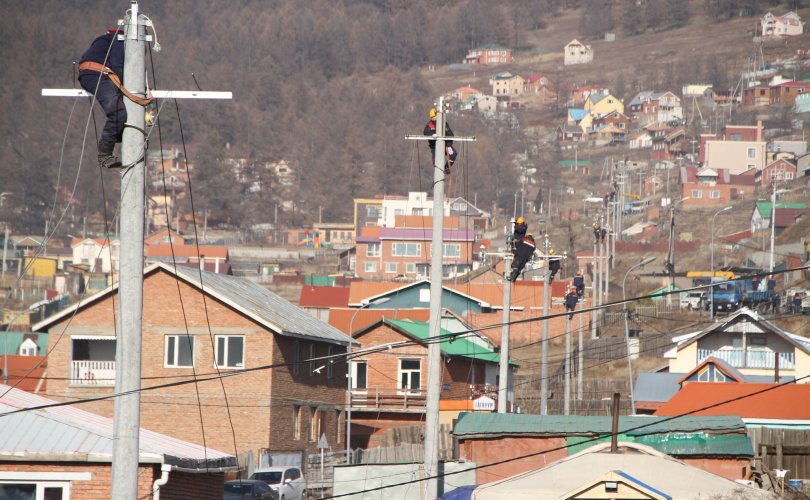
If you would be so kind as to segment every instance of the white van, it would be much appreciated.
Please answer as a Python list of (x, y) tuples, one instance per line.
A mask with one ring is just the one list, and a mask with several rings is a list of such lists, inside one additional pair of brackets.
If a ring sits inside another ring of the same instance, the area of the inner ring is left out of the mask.
[(251, 474), (250, 479), (263, 481), (276, 491), (280, 500), (306, 500), (307, 496), (306, 492), (307, 484), (299, 468), (290, 466), (277, 466), (273, 467), (264, 468)]

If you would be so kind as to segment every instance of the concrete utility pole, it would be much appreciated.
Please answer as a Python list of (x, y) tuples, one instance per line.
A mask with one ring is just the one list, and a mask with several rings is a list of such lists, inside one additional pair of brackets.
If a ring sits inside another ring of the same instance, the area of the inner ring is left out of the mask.
[[(511, 264), (513, 256), (508, 247), (504, 255), (504, 281), (503, 286), (504, 290), (503, 299), (502, 330), (500, 351), (499, 366), (498, 400), (497, 407), (498, 413), (506, 413), (510, 386), (509, 379), (509, 343), (510, 321), (511, 295), (512, 283), (506, 279), (511, 274)], [(510, 226), (509, 230), (510, 236), (512, 233), (512, 229)], [(511, 241), (511, 237), (507, 237), (507, 242)]]
[[(578, 356), (577, 373), (578, 377), (577, 382), (577, 400), (583, 400), (583, 388), (584, 366), (584, 355), (583, 351), (584, 347), (583, 336), (584, 335), (583, 328), (583, 313), (578, 314), (579, 319), (578, 342)], [(583, 306), (584, 308), (584, 295), (583, 297)]]
[[(436, 127), (436, 137), (416, 136), (406, 136), (406, 139), (423, 140), (435, 140), (433, 195), (433, 213), (431, 251), (428, 365), (424, 451), (424, 466), (425, 488), (423, 498), (429, 500), (438, 498), (438, 463), (439, 403), (441, 387), (441, 354), (440, 347), (441, 325), (441, 310), (443, 241), (444, 185), (448, 175), (444, 173), (446, 155), (445, 118), (443, 98), (440, 98), (437, 108)], [(452, 141), (475, 141), (474, 137), (452, 137)]]
[(544, 318), (542, 332), (541, 365), (541, 415), (548, 415), (548, 333), (549, 329), (547, 317), (549, 313), (550, 291), (550, 272), (548, 268), (548, 258), (550, 246), (547, 234), (544, 243), (545, 269), (543, 293), (543, 314)]
[(565, 342), (564, 379), (564, 414), (569, 416), (570, 412), (571, 384), (571, 322), (570, 315), (566, 315), (565, 324)]
[[(127, 124), (122, 137), (121, 159), (126, 168), (122, 170), (120, 211), (121, 237), (120, 244), (119, 312), (117, 317), (116, 366), (115, 390), (117, 394), (127, 393), (114, 399), (114, 433), (111, 498), (118, 500), (136, 500), (138, 496), (139, 435), (142, 313), (143, 309), (143, 249), (145, 178), (145, 138), (142, 132), (145, 128), (145, 108), (125, 97), (124, 102), (127, 113)], [(144, 28), (152, 23), (139, 13), (138, 1), (133, 0), (122, 30), (125, 41), (125, 66), (123, 86), (136, 95), (146, 97), (145, 56), (146, 42), (151, 41)], [(231, 92), (165, 91), (151, 91), (154, 98), (200, 98), (231, 99)], [(88, 97), (88, 93), (80, 89), (42, 89), (42, 96)]]

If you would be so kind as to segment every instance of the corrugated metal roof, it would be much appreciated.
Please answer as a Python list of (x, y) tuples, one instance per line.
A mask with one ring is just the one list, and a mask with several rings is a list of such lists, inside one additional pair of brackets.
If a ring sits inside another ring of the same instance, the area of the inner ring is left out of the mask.
[[(465, 357), (494, 363), (498, 363), (500, 359), (500, 354), (473, 343), (464, 338), (456, 337), (452, 342), (448, 339), (441, 342), (441, 352), (447, 355)], [(424, 340), (430, 337), (429, 323), (410, 320), (400, 320), (384, 319), (383, 322), (413, 337)], [(440, 329), (440, 336), (451, 335), (446, 329)], [(510, 364), (515, 365), (517, 364), (510, 361)]]
[[(18, 410), (45, 406), (58, 402), (0, 384), (0, 439), (0, 458), (5, 455), (14, 455), (17, 460), (30, 456), (32, 461), (36, 461), (38, 456), (46, 455), (49, 461), (62, 459), (75, 461), (84, 455), (92, 455), (96, 460), (107, 461), (112, 459), (113, 439), (113, 420), (82, 410), (74, 406), (62, 406), (31, 410), (10, 414)], [(236, 459), (232, 455), (151, 431), (140, 429), (139, 450), (141, 463), (155, 463), (163, 459), (164, 463), (191, 468), (220, 467), (231, 467), (236, 465)]]
[[(160, 270), (179, 277), (192, 286), (202, 290), (278, 334), (307, 338), (311, 338), (347, 346), (351, 339), (338, 330), (258, 284), (246, 279), (203, 271), (198, 268), (175, 267), (162, 263), (152, 263), (144, 271), (145, 279), (151, 274)], [(58, 321), (70, 315), (78, 308), (94, 303), (117, 289), (116, 284), (32, 326), (35, 331), (45, 330)]]
[[(570, 415), (569, 416), (516, 414), (482, 414), (467, 414), (460, 418), (453, 431), (454, 436), (470, 438), (476, 437), (517, 435), (530, 436), (611, 433), (612, 417)], [(657, 433), (732, 430), (744, 430), (744, 424), (741, 418), (736, 416), (717, 416), (712, 418), (692, 416), (686, 416), (668, 420), (664, 418), (641, 416), (622, 416), (619, 420), (619, 432), (634, 436)]]
[[(704, 433), (668, 433), (633, 437), (623, 434), (618, 436), (619, 441), (634, 442), (650, 446), (658, 451), (677, 458), (689, 456), (693, 457), (698, 456), (753, 457), (753, 449), (750, 438), (746, 435), (741, 434), (727, 435), (712, 435)], [(569, 455), (575, 454), (595, 444), (610, 441), (611, 436), (604, 436), (596, 438), (585, 436), (571, 436), (566, 438), (567, 451)]]
[[(312, 338), (345, 345), (352, 341), (348, 336), (260, 285), (249, 280), (231, 276), (226, 276), (190, 268), (177, 267), (176, 274), (196, 286), (224, 301), (281, 334)], [(173, 274), (173, 268), (159, 263), (159, 267)]]

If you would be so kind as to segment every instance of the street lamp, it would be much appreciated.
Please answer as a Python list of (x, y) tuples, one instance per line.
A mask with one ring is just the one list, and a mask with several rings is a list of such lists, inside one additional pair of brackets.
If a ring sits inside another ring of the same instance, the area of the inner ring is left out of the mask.
[[(352, 346), (351, 340), (348, 346), (347, 363), (347, 399), (346, 422), (346, 437), (345, 441), (346, 449), (347, 463), (350, 463), (351, 453), (350, 437), (351, 433), (351, 418), (352, 396), (352, 364), (351, 360)], [(378, 305), (389, 301), (390, 297), (384, 297), (371, 301), (362, 303), (352, 316), (349, 325), (349, 336), (353, 340), (353, 321), (361, 310), (371, 305)]]
[(15, 315), (9, 322), (5, 331), (4, 348), (3, 380), (5, 385), (8, 385), (9, 380), (8, 373), (8, 338), (10, 334), (10, 330), (12, 325), (15, 320), (24, 314), (32, 312), (50, 302), (47, 300), (43, 300), (30, 305), (27, 309), (26, 309)]
[(654, 255), (643, 259), (638, 263), (628, 269), (624, 276), (622, 283), (622, 291), (625, 339), (626, 340), (627, 358), (628, 372), (630, 393), (631, 405), (631, 414), (635, 414), (635, 407), (633, 383), (633, 379), (631, 359), (629, 333), (628, 316), (625, 287), (627, 277), (631, 271), (637, 268), (653, 262), (656, 258)]
[(711, 270), (710, 285), (710, 317), (712, 321), (714, 318), (714, 304), (713, 300), (714, 290), (714, 234), (715, 234), (714, 227), (715, 219), (719, 214), (732, 209), (734, 207), (728, 206), (719, 210), (712, 216), (711, 225), (710, 253), (711, 257), (710, 272)]

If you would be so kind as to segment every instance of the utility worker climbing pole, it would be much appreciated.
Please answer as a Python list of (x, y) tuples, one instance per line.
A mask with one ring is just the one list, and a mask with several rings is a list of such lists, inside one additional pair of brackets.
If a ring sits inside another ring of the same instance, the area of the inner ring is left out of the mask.
[[(453, 140), (445, 140), (445, 146), (446, 162), (444, 170), (445, 174), (450, 174), (450, 169), (457, 159), (457, 152), (453, 146)], [(423, 135), (436, 137), (438, 134), (436, 127), (437, 109), (434, 107), (429, 110), (429, 120), (424, 129)], [(435, 157), (435, 151), (436, 141), (431, 139), (428, 143), (431, 153), (432, 162)], [(452, 137), (453, 133), (449, 123), (445, 122), (445, 137)]]
[(117, 168), (122, 166), (119, 158), (114, 155), (115, 144), (121, 142), (127, 116), (123, 96), (142, 106), (146, 106), (154, 100), (150, 96), (144, 97), (133, 94), (123, 87), (125, 50), (124, 41), (117, 38), (124, 33), (120, 28), (114, 27), (95, 39), (80, 59), (78, 80), (84, 90), (94, 95), (107, 117), (98, 145), (98, 166), (109, 168)]
[(553, 248), (549, 250), (549, 256), (547, 257), (548, 263), (548, 268), (550, 272), (549, 282), (553, 281), (554, 277), (561, 267), (561, 263), (559, 258), (553, 258), (551, 257), (555, 252)]
[(582, 298), (584, 294), (584, 290), (585, 286), (584, 277), (582, 274), (581, 270), (578, 270), (573, 280), (573, 284), (575, 288), (577, 297)]
[(578, 302), (579, 298), (577, 294), (574, 290), (569, 288), (564, 300), (565, 300), (565, 305), (566, 311), (571, 313), (569, 315), (569, 319), (573, 319), (573, 312), (575, 309)]
[(116, 74), (119, 79), (123, 79), (124, 63), (124, 40), (117, 40), (120, 28), (110, 28), (106, 33), (96, 38), (80, 59), (78, 80), (83, 89), (94, 95), (96, 100), (102, 108), (107, 117), (98, 145), (98, 162), (100, 167), (115, 168), (121, 167), (120, 159), (113, 154), (115, 144), (121, 142), (124, 126), (127, 116), (123, 100), (123, 93), (111, 80), (110, 73)]
[(513, 253), (517, 247), (518, 243), (523, 240), (527, 233), (528, 227), (524, 217), (520, 216), (516, 220), (514, 224), (513, 231), (512, 247)]
[(527, 235), (517, 243), (514, 253), (514, 258), (511, 265), (512, 270), (508, 280), (514, 282), (522, 271), (526, 264), (532, 257), (536, 249), (536, 244), (532, 234), (526, 234)]

